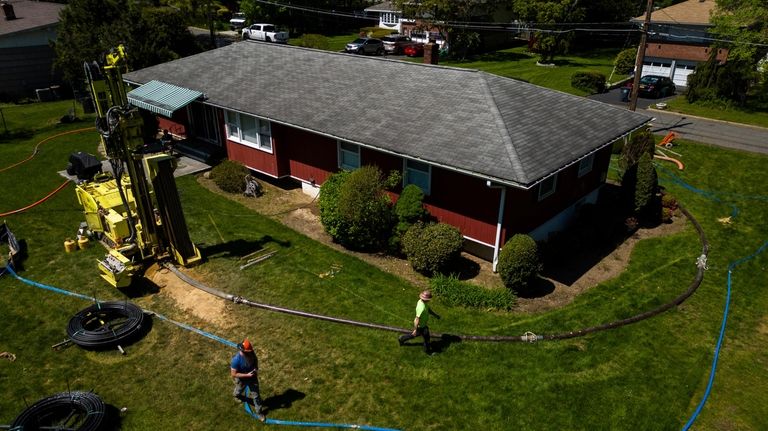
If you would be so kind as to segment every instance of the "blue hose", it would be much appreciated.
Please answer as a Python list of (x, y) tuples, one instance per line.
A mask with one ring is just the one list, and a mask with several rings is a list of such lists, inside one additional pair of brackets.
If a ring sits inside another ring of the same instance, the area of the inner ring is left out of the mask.
[(709, 396), (714, 380), (720, 351), (725, 332), (729, 307), (731, 293), (732, 279), (732, 272), (736, 266), (741, 264), (755, 257), (764, 251), (768, 245), (768, 240), (754, 252), (748, 256), (740, 259), (729, 264), (728, 268), (727, 285), (727, 292), (724, 312), (719, 335), (715, 350), (707, 386), (704, 394), (696, 409), (688, 421), (683, 428), (683, 431), (687, 431), (691, 427), (703, 408)]
[[(309, 422), (286, 421), (274, 419), (267, 419), (264, 423), (278, 425), (288, 425), (310, 427), (347, 428), (376, 431), (399, 431), (395, 429), (374, 427), (363, 425), (337, 424), (331, 423)], [(10, 264), (5, 267), (4, 272), (0, 272), (0, 277), (6, 271), (17, 279), (29, 285), (54, 292), (87, 300), (99, 302), (96, 298), (91, 297), (40, 283), (29, 280), (20, 276), (14, 272)], [(231, 348), (236, 348), (237, 344), (231, 341), (181, 322), (175, 321), (165, 316), (149, 310), (144, 310), (144, 312), (150, 313), (156, 316), (160, 319), (219, 342)], [(250, 408), (249, 404), (246, 401), (245, 406), (246, 412), (253, 417), (258, 417)]]

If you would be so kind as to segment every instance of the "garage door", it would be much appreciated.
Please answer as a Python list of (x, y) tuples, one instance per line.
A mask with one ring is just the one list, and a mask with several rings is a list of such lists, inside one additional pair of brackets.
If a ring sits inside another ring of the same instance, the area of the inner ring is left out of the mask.
[(681, 87), (687, 87), (687, 77), (695, 71), (695, 63), (690, 63), (678, 62), (675, 67), (674, 75), (673, 80), (676, 86)]

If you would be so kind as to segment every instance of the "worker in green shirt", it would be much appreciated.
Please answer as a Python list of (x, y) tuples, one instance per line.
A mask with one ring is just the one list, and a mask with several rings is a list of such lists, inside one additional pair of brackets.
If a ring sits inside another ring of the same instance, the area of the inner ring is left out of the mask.
[(405, 342), (418, 336), (423, 336), (424, 353), (431, 354), (430, 343), (430, 334), (428, 325), (429, 315), (433, 315), (435, 318), (440, 319), (439, 315), (430, 309), (429, 302), (432, 298), (432, 293), (428, 290), (424, 290), (419, 296), (419, 300), (416, 305), (416, 316), (414, 320), (414, 330), (409, 334), (404, 334), (400, 336), (398, 340), (401, 347)]

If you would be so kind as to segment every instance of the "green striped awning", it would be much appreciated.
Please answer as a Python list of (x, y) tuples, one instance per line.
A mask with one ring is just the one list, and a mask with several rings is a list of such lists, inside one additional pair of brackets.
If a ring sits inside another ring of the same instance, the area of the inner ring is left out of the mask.
[(127, 93), (128, 101), (133, 105), (170, 118), (174, 112), (179, 109), (184, 107), (204, 94), (201, 92), (177, 86), (159, 81), (153, 80)]

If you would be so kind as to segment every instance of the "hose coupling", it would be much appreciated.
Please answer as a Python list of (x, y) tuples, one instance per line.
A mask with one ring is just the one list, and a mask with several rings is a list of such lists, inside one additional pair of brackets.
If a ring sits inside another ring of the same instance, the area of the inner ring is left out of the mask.
[(697, 258), (696, 265), (699, 269), (708, 270), (707, 259), (707, 257), (704, 253)]

